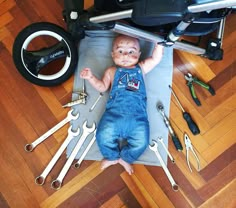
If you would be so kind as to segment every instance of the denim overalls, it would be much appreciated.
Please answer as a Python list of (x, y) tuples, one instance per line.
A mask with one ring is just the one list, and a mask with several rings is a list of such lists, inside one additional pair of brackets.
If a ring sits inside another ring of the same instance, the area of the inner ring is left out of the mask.
[[(101, 152), (105, 159), (112, 161), (121, 158), (125, 161), (131, 164), (142, 154), (149, 144), (149, 123), (147, 118), (146, 105), (146, 91), (142, 71), (138, 64), (135, 68), (129, 69), (121, 68), (117, 67), (115, 74), (113, 83), (109, 98), (106, 105), (106, 109), (99, 123), (96, 135), (97, 143)], [(118, 141), (126, 138), (127, 144), (120, 149)]]

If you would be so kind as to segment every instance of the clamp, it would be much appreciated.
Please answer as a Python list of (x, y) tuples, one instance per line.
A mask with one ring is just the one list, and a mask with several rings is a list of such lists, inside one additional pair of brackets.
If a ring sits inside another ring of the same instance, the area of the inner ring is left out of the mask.
[(215, 91), (210, 85), (205, 83), (197, 78), (198, 77), (193, 77), (191, 73), (187, 73), (185, 76), (185, 79), (188, 81), (187, 84), (190, 90), (191, 95), (195, 103), (199, 106), (201, 105), (201, 103), (199, 99), (198, 99), (194, 89), (193, 83), (195, 83), (206, 89), (210, 92), (211, 95), (215, 95)]

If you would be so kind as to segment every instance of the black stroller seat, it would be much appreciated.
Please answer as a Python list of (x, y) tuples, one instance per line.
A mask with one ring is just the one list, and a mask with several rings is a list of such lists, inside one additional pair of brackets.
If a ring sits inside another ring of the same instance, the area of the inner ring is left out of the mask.
[(132, 21), (137, 24), (139, 25), (146, 26), (154, 26), (166, 24), (180, 21), (182, 20), (185, 13), (188, 5), (187, 1), (169, 0), (140, 0), (135, 2), (133, 6)]
[(202, 12), (194, 14), (188, 11), (188, 6), (194, 4), (200, 4), (205, 3), (209, 0), (187, 0), (183, 1), (173, 0), (137, 0), (133, 5), (133, 10), (131, 18), (134, 23), (141, 26), (157, 26), (167, 24), (172, 24), (172, 26), (183, 20), (186, 22), (191, 22), (191, 25), (184, 31), (183, 35), (194, 36), (199, 36), (208, 34), (216, 30), (219, 26), (220, 22), (228, 13), (227, 9), (222, 9)]

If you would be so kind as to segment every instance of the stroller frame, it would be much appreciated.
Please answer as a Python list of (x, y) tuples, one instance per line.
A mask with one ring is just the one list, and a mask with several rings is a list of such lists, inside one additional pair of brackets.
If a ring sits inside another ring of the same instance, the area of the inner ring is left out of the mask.
[[(222, 47), (226, 17), (236, 9), (236, 0), (134, 0), (94, 0), (94, 6), (84, 11), (84, 0), (64, 0), (64, 5), (63, 16), (66, 23), (67, 30), (55, 24), (47, 22), (40, 22), (31, 24), (22, 30), (17, 36), (13, 45), (13, 59), (17, 69), (25, 79), (35, 84), (42, 86), (54, 86), (60, 84), (68, 79), (75, 71), (78, 61), (78, 51), (77, 44), (85, 35), (86, 30), (109, 30), (159, 44), (207, 58), (211, 60), (223, 60), (223, 51)], [(57, 44), (49, 44), (43, 47), (30, 50), (31, 42), (37, 41), (37, 37), (49, 37), (54, 39)], [(55, 70), (50, 71), (50, 67), (45, 67), (52, 62), (55, 66)], [(64, 64), (56, 66), (56, 61), (60, 59), (64, 60)], [(207, 37), (206, 42), (200, 44), (201, 37)], [(191, 36), (199, 39), (197, 44), (192, 40)]]
[(206, 49), (196, 46), (196, 44), (192, 44), (185, 42), (179, 41), (180, 38), (184, 33), (190, 24), (191, 25), (195, 20), (195, 15), (201, 12), (205, 12), (211, 10), (215, 10), (225, 8), (233, 8), (236, 4), (236, 0), (229, 0), (207, 1), (204, 3), (190, 5), (187, 7), (186, 14), (183, 19), (183, 20), (179, 22), (176, 28), (172, 29), (166, 37), (146, 31), (142, 29), (115, 21), (125, 19), (132, 18), (133, 9), (129, 9), (118, 12), (107, 14), (100, 15), (92, 17), (88, 17), (87, 15), (83, 16), (83, 1), (76, 3), (75, 0), (65, 0), (65, 9), (64, 13), (67, 20), (70, 19), (67, 23), (68, 29), (72, 34), (76, 33), (75, 28), (78, 29), (79, 24), (79, 30), (86, 28), (100, 28), (99, 24), (108, 23), (108, 28), (113, 31), (118, 33), (127, 35), (164, 45), (165, 46), (173, 46), (173, 48), (208, 58), (212, 60), (221, 60), (223, 57), (222, 43), (223, 41), (224, 29), (226, 16), (213, 21), (213, 23), (219, 22), (219, 26), (215, 38), (211, 38)]

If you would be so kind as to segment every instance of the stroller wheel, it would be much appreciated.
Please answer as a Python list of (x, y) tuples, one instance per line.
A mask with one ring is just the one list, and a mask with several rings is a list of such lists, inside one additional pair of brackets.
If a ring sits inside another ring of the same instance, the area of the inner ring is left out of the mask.
[(45, 22), (38, 23), (34, 23), (28, 26), (21, 31), (17, 36), (14, 43), (13, 48), (13, 59), (16, 67), (23, 77), (32, 83), (42, 86), (54, 86), (60, 84), (68, 79), (74, 72), (78, 59), (76, 46), (70, 34), (60, 27), (54, 24)]

